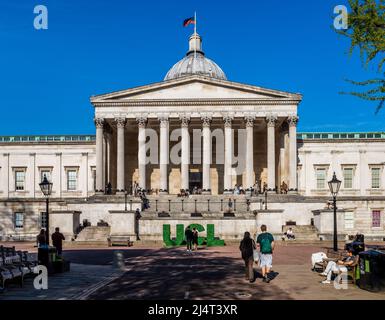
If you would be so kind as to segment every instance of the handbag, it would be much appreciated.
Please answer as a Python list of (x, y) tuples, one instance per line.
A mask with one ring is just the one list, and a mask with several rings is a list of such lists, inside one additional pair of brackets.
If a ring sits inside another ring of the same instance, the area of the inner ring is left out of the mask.
[(255, 262), (258, 262), (259, 260), (259, 253), (257, 249), (254, 249), (253, 252), (253, 258)]

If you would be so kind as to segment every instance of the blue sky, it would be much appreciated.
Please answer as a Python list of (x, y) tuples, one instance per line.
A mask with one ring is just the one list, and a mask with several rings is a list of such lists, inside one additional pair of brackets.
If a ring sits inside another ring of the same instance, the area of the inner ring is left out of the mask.
[[(350, 96), (338, 93), (354, 89), (344, 79), (364, 80), (376, 76), (375, 66), (364, 69), (357, 53), (350, 57), (348, 53), (349, 44), (348, 40), (336, 34), (333, 28), (333, 7), (348, 1), (317, 0), (311, 1), (290, 0), (251, 0), (247, 1), (199, 0), (191, 1), (169, 0), (159, 1), (95, 0), (91, 1), (59, 0), (22, 0), (18, 1), (2, 0), (0, 6), (0, 70), (1, 118), (0, 135), (59, 134), (94, 134), (93, 108), (89, 101), (89, 96), (160, 81), (174, 63), (183, 57), (187, 50), (189, 36), (193, 30), (193, 26), (182, 28), (182, 21), (197, 11), (198, 17), (198, 31), (203, 38), (203, 47), (207, 56), (217, 62), (225, 72), (229, 80), (291, 92), (301, 92), (304, 97), (299, 109), (300, 120), (298, 131), (384, 131), (385, 109), (375, 116), (375, 104)], [(48, 30), (37, 30), (33, 29), (34, 7), (39, 4), (46, 5), (49, 13)]]

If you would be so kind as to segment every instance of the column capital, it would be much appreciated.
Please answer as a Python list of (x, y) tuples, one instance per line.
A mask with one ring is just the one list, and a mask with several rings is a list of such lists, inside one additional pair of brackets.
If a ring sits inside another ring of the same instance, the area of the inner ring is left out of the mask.
[(210, 123), (212, 122), (212, 116), (208, 114), (205, 114), (201, 116), (202, 126), (205, 127), (210, 127)]
[(116, 118), (115, 117), (114, 122), (117, 128), (124, 128), (126, 124), (126, 119), (122, 117), (118, 117), (120, 118)]
[(224, 114), (223, 117), (224, 126), (227, 127), (231, 127), (232, 123), (232, 121), (234, 118), (235, 117), (231, 114)]
[(254, 126), (255, 116), (253, 115), (246, 115), (244, 118), (245, 123), (246, 127), (252, 127)]
[(136, 116), (136, 121), (140, 129), (141, 128), (145, 128), (148, 120), (146, 115), (138, 115), (140, 116)]
[(181, 114), (180, 113), (179, 118), (181, 122), (181, 126), (184, 127), (188, 127), (188, 126), (190, 122), (190, 115), (188, 114)]
[(103, 128), (104, 126), (105, 121), (104, 118), (94, 118), (94, 121), (96, 128)]
[(160, 127), (164, 127), (168, 125), (169, 121), (169, 115), (167, 114), (159, 114), (158, 117), (158, 119), (160, 123)]
[(268, 126), (270, 126), (274, 127), (276, 123), (278, 118), (276, 114), (268, 114), (266, 117), (266, 121)]
[(289, 115), (287, 119), (287, 121), (290, 127), (291, 126), (296, 126), (298, 122), (299, 118), (297, 115)]

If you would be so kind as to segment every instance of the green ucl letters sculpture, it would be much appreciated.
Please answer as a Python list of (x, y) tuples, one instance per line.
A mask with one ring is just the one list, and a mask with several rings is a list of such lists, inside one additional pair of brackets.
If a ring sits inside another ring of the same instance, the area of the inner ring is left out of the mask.
[[(171, 238), (171, 231), (170, 224), (163, 224), (163, 239), (165, 246), (169, 247), (176, 246), (180, 246), (186, 244), (184, 233), (185, 232), (185, 228), (183, 224), (176, 224), (176, 238)], [(207, 224), (207, 237), (198, 237), (198, 245), (206, 244), (208, 246), (224, 246), (224, 241), (215, 236), (215, 229), (214, 224)], [(191, 231), (194, 227), (200, 233), (206, 230), (202, 225), (198, 224), (190, 224)]]

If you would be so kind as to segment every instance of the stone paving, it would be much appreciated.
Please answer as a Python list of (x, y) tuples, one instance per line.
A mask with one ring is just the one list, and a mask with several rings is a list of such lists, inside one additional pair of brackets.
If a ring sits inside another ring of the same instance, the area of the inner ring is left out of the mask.
[[(193, 254), (187, 254), (183, 248), (136, 247), (126, 248), (72, 248), (65, 251), (65, 257), (72, 261), (71, 272), (49, 276), (49, 290), (34, 290), (32, 283), (32, 278), (26, 281), (23, 289), (12, 283), (6, 291), (0, 294), (0, 300), (31, 299), (75, 300), (114, 299), (156, 299), (171, 300), (192, 299), (199, 300), (214, 299), (239, 300), (250, 299), (285, 300), (308, 299), (332, 300), (345, 299), (385, 300), (385, 293), (374, 293), (362, 290), (350, 284), (347, 290), (336, 290), (332, 284), (324, 285), (319, 282), (323, 279), (310, 269), (310, 253), (326, 250), (320, 245), (277, 246), (274, 256), (273, 268), (275, 277), (269, 284), (263, 283), (259, 277), (251, 284), (243, 279), (244, 273), (243, 262), (240, 258), (238, 246), (232, 245), (226, 247), (202, 248)], [(121, 270), (114, 266), (114, 257), (117, 250), (123, 254), (124, 266)], [(256, 276), (260, 275), (256, 266)]]

